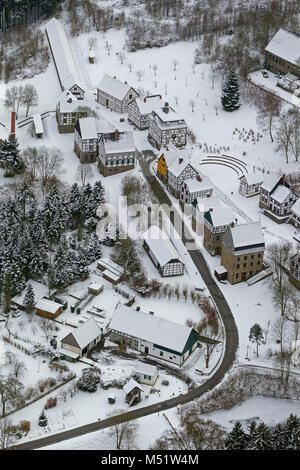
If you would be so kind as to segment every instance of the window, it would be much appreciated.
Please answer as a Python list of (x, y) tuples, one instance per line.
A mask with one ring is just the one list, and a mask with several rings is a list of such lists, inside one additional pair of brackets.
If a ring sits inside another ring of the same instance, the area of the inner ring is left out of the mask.
[(160, 356), (163, 356), (163, 351), (160, 351)]
[(246, 267), (246, 263), (243, 263), (243, 267), (245, 268)]
[(244, 260), (247, 260), (247, 256), (244, 256)]
[(237, 269), (241, 268), (240, 267), (240, 264), (238, 264), (236, 268)]

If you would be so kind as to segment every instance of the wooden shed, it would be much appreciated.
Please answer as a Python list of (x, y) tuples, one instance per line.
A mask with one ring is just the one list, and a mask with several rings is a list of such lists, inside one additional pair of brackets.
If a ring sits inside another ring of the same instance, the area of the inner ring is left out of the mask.
[(141, 401), (141, 393), (145, 391), (144, 390), (134, 379), (130, 379), (128, 383), (124, 385), (123, 389), (124, 389), (126, 395), (125, 399), (129, 406), (133, 406), (132, 405)]
[(43, 317), (51, 319), (55, 318), (62, 313), (62, 305), (58, 303), (48, 299), (40, 299), (35, 305), (36, 310), (36, 314)]

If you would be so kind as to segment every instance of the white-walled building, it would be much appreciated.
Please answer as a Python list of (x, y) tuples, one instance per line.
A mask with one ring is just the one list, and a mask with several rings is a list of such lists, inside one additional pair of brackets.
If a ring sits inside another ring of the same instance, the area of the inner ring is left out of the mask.
[(97, 102), (107, 107), (113, 111), (120, 113), (124, 113), (127, 112), (129, 103), (140, 95), (126, 82), (122, 82), (115, 77), (105, 74), (97, 88)]
[(197, 347), (198, 335), (196, 331), (189, 327), (172, 322), (149, 313), (147, 313), (119, 304), (116, 309), (109, 326), (110, 332), (110, 340), (120, 345), (123, 341), (131, 348), (150, 356), (181, 366), (188, 358)]

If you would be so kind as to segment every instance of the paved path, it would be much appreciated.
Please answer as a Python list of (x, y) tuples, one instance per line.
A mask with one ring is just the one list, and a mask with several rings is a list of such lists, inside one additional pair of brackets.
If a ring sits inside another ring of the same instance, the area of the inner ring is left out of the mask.
[[(113, 426), (114, 424), (143, 417), (157, 412), (165, 410), (193, 401), (216, 386), (223, 378), (234, 362), (238, 345), (238, 333), (233, 316), (227, 302), (212, 276), (204, 258), (201, 252), (197, 250), (191, 250), (189, 252), (211, 295), (216, 304), (222, 318), (226, 335), (225, 350), (221, 364), (213, 375), (201, 385), (191, 390), (185, 394), (154, 404), (144, 407), (132, 410), (120, 415), (91, 423), (56, 434), (52, 435), (15, 446), (15, 449), (25, 450), (28, 449), (35, 449), (76, 437)], [(170, 200), (162, 189), (159, 183), (154, 184), (153, 178), (146, 163), (142, 162), (141, 167), (144, 175), (151, 184), (153, 190), (160, 201), (166, 202)]]

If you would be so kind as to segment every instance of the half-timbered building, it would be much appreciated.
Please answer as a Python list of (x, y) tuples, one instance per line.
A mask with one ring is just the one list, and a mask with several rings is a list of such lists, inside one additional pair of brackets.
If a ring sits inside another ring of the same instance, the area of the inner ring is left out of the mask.
[(135, 167), (136, 157), (136, 149), (132, 132), (120, 132), (116, 131), (113, 138), (102, 135), (99, 140), (98, 168), (101, 173), (106, 176), (127, 171), (132, 169)]
[(197, 174), (196, 177), (188, 178), (184, 180), (181, 184), (180, 188), (179, 195), (180, 202), (187, 204), (191, 204), (196, 198), (203, 198), (207, 196), (213, 194), (213, 185), (211, 181), (208, 177), (202, 176), (199, 174)]
[(207, 211), (215, 208), (220, 207), (220, 203), (219, 198), (213, 195), (211, 197), (208, 193), (204, 198), (197, 197), (192, 203), (192, 229), (199, 235), (204, 235), (204, 215)]
[(159, 149), (163, 146), (165, 146), (172, 144), (178, 147), (186, 146), (187, 125), (184, 119), (178, 115), (174, 109), (170, 107), (166, 101), (165, 105), (157, 108), (151, 113), (150, 117), (148, 138), (151, 144), (155, 146)]
[(153, 225), (143, 234), (144, 244), (144, 248), (150, 258), (162, 277), (169, 277), (183, 275), (184, 273), (184, 264), (180, 258), (174, 246), (166, 233), (161, 230), (157, 225)]
[(74, 150), (81, 162), (82, 163), (88, 163), (96, 161), (98, 154), (98, 142), (101, 136), (104, 136), (108, 138), (113, 139), (116, 132), (118, 132), (112, 124), (102, 117), (98, 119), (91, 117), (83, 118), (78, 120), (75, 126), (74, 141)]
[[(174, 151), (178, 158), (175, 158), (173, 162), (168, 168), (168, 179), (167, 184), (168, 188), (173, 195), (178, 199), (180, 195), (180, 191), (184, 192), (184, 188), (182, 189), (182, 184), (187, 180), (189, 181), (193, 179), (197, 180), (196, 179), (199, 175), (198, 171), (192, 166), (187, 157), (187, 152), (185, 152), (185, 155), (179, 151), (179, 152)], [(194, 184), (193, 187), (194, 190)]]
[(128, 110), (128, 104), (140, 95), (133, 89), (127, 82), (123, 82), (114, 77), (106, 74), (101, 81), (97, 88), (97, 102), (118, 113), (126, 113)]
[(232, 228), (236, 223), (236, 219), (234, 214), (231, 208), (227, 207), (219, 207), (213, 208), (211, 207), (204, 215), (204, 246), (209, 253), (213, 256), (217, 255), (221, 255), (222, 249), (222, 241), (223, 235), (231, 225)]
[(245, 174), (239, 178), (240, 180), (239, 193), (244, 196), (247, 197), (251, 197), (259, 194), (260, 192), (260, 187), (263, 183), (263, 179), (262, 176), (257, 173), (251, 173), (249, 174)]
[(81, 118), (87, 117), (87, 109), (85, 105), (85, 101), (79, 101), (70, 91), (66, 90), (61, 94), (58, 100), (56, 108), (56, 117), (58, 125), (58, 129), (60, 133), (74, 133), (75, 125), (78, 119)]
[(150, 122), (150, 116), (153, 110), (157, 107), (161, 106), (161, 102), (162, 96), (160, 95), (152, 95), (142, 98), (137, 98), (130, 102), (128, 106), (128, 121), (135, 125), (138, 129), (143, 130), (149, 128)]
[(284, 223), (288, 220), (292, 210), (292, 206), (294, 205), (298, 198), (297, 194), (291, 189), (289, 184), (286, 182), (285, 175), (282, 176), (278, 175), (270, 175), (260, 187), (260, 196), (259, 207), (264, 208), (264, 214), (273, 220), (278, 223)]

